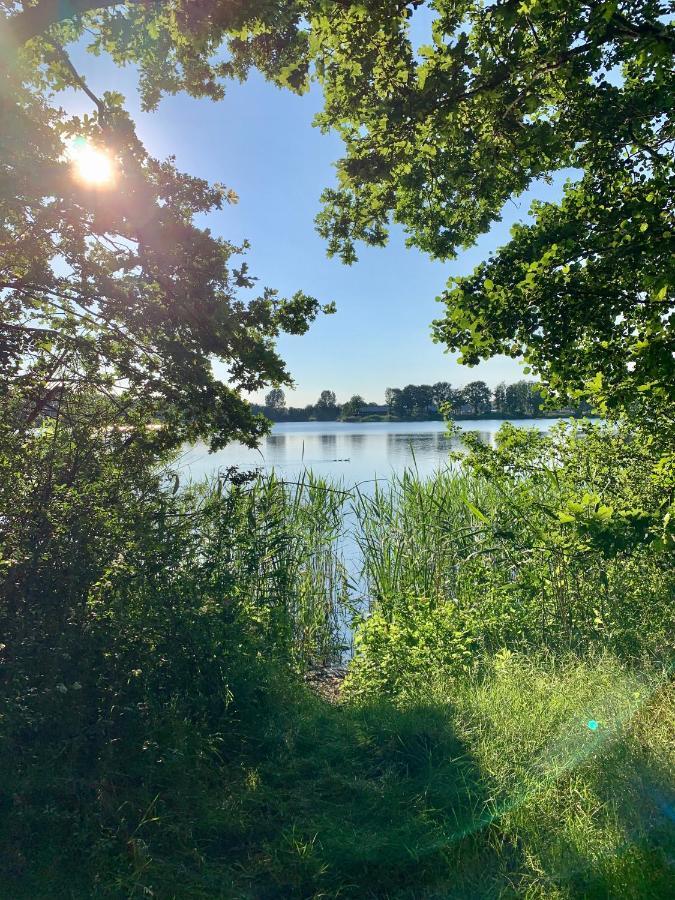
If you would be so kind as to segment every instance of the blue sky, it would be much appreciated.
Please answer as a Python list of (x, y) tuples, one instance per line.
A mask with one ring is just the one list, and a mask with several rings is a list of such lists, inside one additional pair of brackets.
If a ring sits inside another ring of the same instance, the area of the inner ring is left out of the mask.
[[(403, 230), (393, 228), (389, 245), (385, 249), (360, 247), (359, 262), (350, 267), (326, 256), (324, 243), (313, 228), (322, 188), (334, 182), (333, 162), (342, 154), (338, 137), (322, 135), (312, 124), (313, 115), (322, 107), (318, 88), (302, 98), (268, 84), (255, 72), (245, 84), (229, 84), (225, 101), (196, 100), (184, 95), (164, 98), (155, 113), (141, 112), (133, 69), (119, 70), (106, 60), (76, 50), (72, 57), (94, 91), (117, 90), (124, 94), (142, 140), (151, 154), (161, 158), (174, 154), (181, 170), (231, 186), (241, 198), (239, 203), (209, 216), (205, 221), (214, 233), (236, 242), (247, 238), (252, 244), (247, 259), (260, 284), (275, 287), (284, 295), (301, 289), (325, 302), (335, 301), (337, 314), (321, 317), (303, 337), (282, 336), (278, 346), (297, 387), (286, 394), (289, 405), (304, 405), (315, 400), (322, 389), (333, 389), (341, 401), (358, 392), (371, 401), (382, 401), (385, 388), (445, 380), (458, 387), (480, 377), (491, 385), (523, 377), (517, 362), (498, 357), (471, 369), (461, 366), (430, 339), (430, 324), (443, 310), (435, 300), (450, 276), (468, 272), (493, 249), (506, 241), (512, 222), (525, 219), (531, 198), (558, 199), (563, 179), (562, 174), (553, 186), (541, 185), (504, 209), (503, 219), (471, 249), (449, 262), (433, 261), (415, 249), (405, 248)], [(91, 102), (83, 95), (62, 97), (63, 105), (75, 112), (91, 112)]]

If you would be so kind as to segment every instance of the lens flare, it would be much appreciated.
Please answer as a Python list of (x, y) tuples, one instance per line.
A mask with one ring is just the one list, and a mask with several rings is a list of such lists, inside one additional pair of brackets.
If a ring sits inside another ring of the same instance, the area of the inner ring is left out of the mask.
[(83, 138), (78, 138), (72, 142), (68, 152), (68, 155), (73, 165), (76, 179), (93, 186), (104, 187), (112, 185), (115, 177), (115, 169), (113, 161), (109, 154), (104, 150), (91, 144)]

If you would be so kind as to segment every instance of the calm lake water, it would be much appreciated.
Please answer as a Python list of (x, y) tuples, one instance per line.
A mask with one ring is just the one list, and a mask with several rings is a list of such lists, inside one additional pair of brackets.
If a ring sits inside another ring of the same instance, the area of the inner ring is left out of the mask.
[[(236, 442), (211, 455), (204, 444), (195, 445), (184, 452), (179, 461), (179, 469), (182, 480), (201, 480), (233, 465), (244, 470), (259, 469), (266, 472), (273, 470), (283, 479), (294, 480), (307, 468), (325, 478), (342, 481), (348, 486), (377, 479), (388, 479), (392, 473), (416, 466), (419, 474), (426, 477), (448, 466), (448, 451), (460, 445), (458, 440), (449, 438), (443, 421), (398, 423), (350, 423), (326, 422), (275, 423), (272, 433), (262, 441), (259, 450), (252, 450)], [(458, 422), (462, 431), (477, 432), (485, 443), (491, 443), (503, 420), (482, 420)], [(547, 431), (561, 419), (513, 419), (513, 425)]]

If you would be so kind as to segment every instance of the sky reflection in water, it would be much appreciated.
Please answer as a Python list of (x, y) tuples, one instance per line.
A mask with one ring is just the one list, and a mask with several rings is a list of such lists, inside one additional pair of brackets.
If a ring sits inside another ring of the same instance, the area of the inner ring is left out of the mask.
[[(304, 469), (310, 469), (318, 476), (343, 482), (348, 486), (378, 478), (387, 479), (394, 472), (400, 473), (406, 468), (416, 467), (421, 476), (426, 477), (447, 467), (449, 450), (460, 447), (459, 439), (449, 437), (443, 422), (382, 423), (359, 424), (329, 422), (277, 423), (269, 436), (262, 441), (259, 451), (234, 443), (212, 455), (202, 443), (185, 450), (178, 463), (182, 479), (201, 480), (233, 465), (245, 470), (258, 468), (264, 471), (274, 470), (281, 478), (292, 480), (298, 477)], [(497, 419), (458, 423), (462, 430), (477, 432), (485, 443), (491, 443), (502, 421)], [(514, 424), (546, 431), (559, 420), (513, 420)]]

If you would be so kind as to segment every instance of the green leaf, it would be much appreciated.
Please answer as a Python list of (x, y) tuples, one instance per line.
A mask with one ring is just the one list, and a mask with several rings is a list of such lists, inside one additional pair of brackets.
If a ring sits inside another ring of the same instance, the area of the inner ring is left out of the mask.
[(474, 516), (485, 523), (490, 524), (490, 519), (476, 506), (468, 500), (464, 500), (465, 505)]

